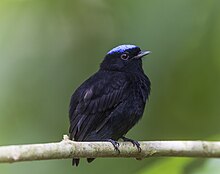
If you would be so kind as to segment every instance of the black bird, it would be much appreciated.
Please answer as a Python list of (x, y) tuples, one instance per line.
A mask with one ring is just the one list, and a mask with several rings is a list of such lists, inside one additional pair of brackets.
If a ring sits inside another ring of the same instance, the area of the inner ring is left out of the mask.
[[(71, 98), (69, 113), (70, 126), (69, 131), (71, 140), (78, 141), (110, 141), (118, 152), (118, 144), (117, 140), (121, 139), (125, 141), (129, 141), (138, 148), (139, 152), (141, 150), (140, 145), (137, 141), (124, 137), (127, 132), (136, 124), (143, 114), (146, 102), (150, 92), (150, 81), (142, 69), (142, 57), (149, 54), (151, 51), (143, 51), (138, 47), (134, 45), (121, 45), (108, 52), (100, 66), (99, 70), (82, 84), (74, 93)], [(79, 158), (74, 158), (72, 161), (72, 165), (78, 166), (79, 162)], [(90, 162), (94, 160), (94, 158), (88, 158), (87, 161)]]

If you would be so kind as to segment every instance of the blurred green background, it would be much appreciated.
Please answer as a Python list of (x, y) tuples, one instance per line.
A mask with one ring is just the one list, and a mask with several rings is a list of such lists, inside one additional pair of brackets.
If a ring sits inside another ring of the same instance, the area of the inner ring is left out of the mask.
[[(220, 140), (220, 77), (220, 0), (214, 0), (130, 0), (125, 1), (108, 0), (15, 0), (0, 0), (0, 145), (36, 143), (60, 141), (63, 135), (68, 133), (68, 108), (70, 96), (76, 87), (98, 69), (99, 65), (107, 51), (120, 44), (128, 43), (137, 45), (144, 49), (154, 52), (144, 60), (144, 68), (152, 82), (152, 93), (143, 118), (137, 126), (129, 132), (128, 137), (138, 140), (195, 140), (199, 139), (206, 140)], [(73, 168), (70, 160), (55, 160), (17, 163), (0, 165), (0, 174), (29, 173), (35, 174), (86, 173), (93, 173), (162, 174), (173, 174), (177, 173), (188, 174), (215, 174), (220, 172), (220, 161), (182, 158), (161, 158), (138, 161), (131, 159), (96, 159), (92, 164), (88, 164), (83, 160), (78, 168)]]

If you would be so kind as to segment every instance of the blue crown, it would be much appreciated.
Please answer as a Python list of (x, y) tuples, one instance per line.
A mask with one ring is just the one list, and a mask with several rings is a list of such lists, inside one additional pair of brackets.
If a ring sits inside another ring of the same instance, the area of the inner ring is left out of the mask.
[(116, 52), (121, 53), (122, 53), (127, 50), (130, 49), (137, 48), (137, 46), (133, 45), (121, 45), (119, 46), (118, 46), (109, 51), (107, 54), (111, 54)]

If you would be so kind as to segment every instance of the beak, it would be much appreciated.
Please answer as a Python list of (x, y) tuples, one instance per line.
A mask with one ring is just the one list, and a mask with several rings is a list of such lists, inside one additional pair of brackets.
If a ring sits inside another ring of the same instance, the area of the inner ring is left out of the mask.
[(133, 58), (138, 59), (143, 57), (151, 53), (151, 51), (141, 51), (138, 55)]

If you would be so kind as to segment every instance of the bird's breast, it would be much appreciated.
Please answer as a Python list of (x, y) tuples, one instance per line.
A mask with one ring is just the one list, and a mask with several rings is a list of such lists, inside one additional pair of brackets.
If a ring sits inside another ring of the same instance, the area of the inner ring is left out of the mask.
[(135, 74), (133, 77), (132, 84), (133, 96), (136, 101), (140, 101), (144, 103), (146, 103), (146, 99), (147, 100), (150, 93), (150, 81), (146, 75), (144, 74)]

